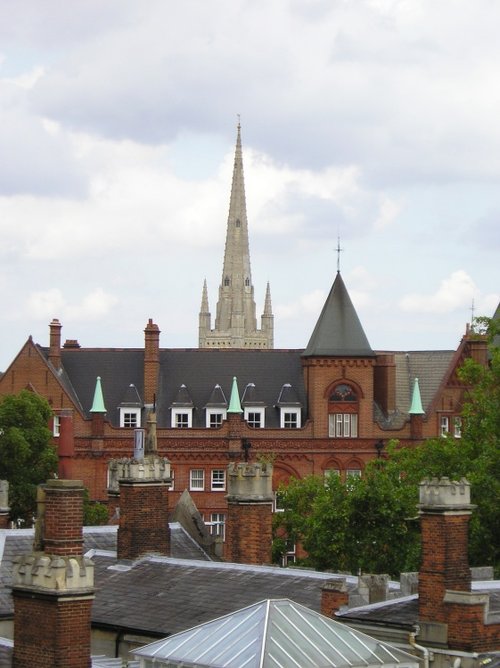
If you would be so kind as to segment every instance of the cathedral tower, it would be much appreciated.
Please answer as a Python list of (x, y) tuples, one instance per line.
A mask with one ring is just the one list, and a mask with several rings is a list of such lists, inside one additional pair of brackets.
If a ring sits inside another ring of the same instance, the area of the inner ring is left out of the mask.
[(251, 273), (248, 231), (241, 140), (241, 127), (238, 123), (234, 167), (226, 239), (222, 278), (219, 293), (214, 329), (212, 331), (206, 282), (203, 287), (201, 307), (199, 318), (199, 348), (273, 348), (273, 319), (269, 284), (266, 291), (264, 310), (261, 321), (261, 330), (257, 329), (256, 308)]

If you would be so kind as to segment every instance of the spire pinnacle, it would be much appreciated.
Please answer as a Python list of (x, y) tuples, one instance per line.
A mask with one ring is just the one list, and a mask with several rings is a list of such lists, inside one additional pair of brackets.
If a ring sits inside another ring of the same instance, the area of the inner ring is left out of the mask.
[(105, 407), (102, 388), (101, 383), (101, 378), (99, 375), (96, 379), (96, 382), (94, 394), (92, 406), (90, 410), (91, 413), (105, 413), (107, 412)]
[(409, 411), (409, 415), (422, 415), (425, 413), (423, 409), (422, 404), (419, 386), (418, 378), (415, 378), (413, 388), (411, 405)]
[(266, 290), (264, 309), (263, 314), (265, 316), (272, 316), (272, 307), (271, 300), (270, 285), (268, 280)]
[(243, 413), (241, 406), (238, 387), (237, 382), (237, 378), (233, 377), (231, 393), (229, 406), (227, 412), (230, 413)]

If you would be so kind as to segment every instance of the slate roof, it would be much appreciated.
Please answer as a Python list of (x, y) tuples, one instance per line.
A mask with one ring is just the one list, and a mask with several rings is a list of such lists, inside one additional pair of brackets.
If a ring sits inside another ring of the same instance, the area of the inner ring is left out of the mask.
[[(262, 597), (279, 598), (286, 596), (313, 610), (320, 611), (321, 591), (322, 584), (332, 578), (332, 574), (304, 570), (204, 561), (196, 561), (150, 556), (133, 562), (124, 560), (118, 562), (113, 554), (98, 552), (93, 557), (98, 594), (93, 604), (92, 619), (94, 625), (119, 627), (127, 631), (161, 637), (180, 632), (260, 601)], [(357, 579), (349, 578), (351, 585)]]
[(350, 298), (340, 273), (338, 271), (334, 282), (304, 353), (303, 357), (322, 356), (351, 357), (373, 357), (376, 355), (371, 348), (355, 309)]
[(280, 666), (303, 668), (329, 667), (346, 668), (389, 665), (393, 668), (399, 665), (416, 668), (419, 664), (417, 658), (321, 615), (288, 599), (265, 600), (179, 634), (160, 640), (134, 651), (134, 655), (152, 660), (160, 666), (178, 666), (195, 665), (199, 668), (225, 666), (229, 668), (273, 668)]
[[(32, 552), (34, 529), (21, 529), (19, 530), (0, 530), (0, 618), (12, 616), (13, 607), (10, 589), (12, 582), (12, 567), (14, 555), (25, 554)], [(92, 554), (96, 551), (105, 552), (109, 554), (114, 554), (116, 550), (117, 531), (118, 526), (83, 527), (84, 552)], [(208, 556), (178, 523), (170, 523), (171, 553), (174, 559), (209, 560)]]
[[(362, 623), (378, 626), (402, 628), (410, 630), (418, 623), (418, 594), (392, 599), (386, 601), (350, 609), (337, 613), (336, 617), (349, 624), (356, 623), (357, 627)], [(490, 597), (489, 613), (496, 618), (500, 616), (500, 581), (473, 581), (471, 588), (474, 593), (488, 593)]]

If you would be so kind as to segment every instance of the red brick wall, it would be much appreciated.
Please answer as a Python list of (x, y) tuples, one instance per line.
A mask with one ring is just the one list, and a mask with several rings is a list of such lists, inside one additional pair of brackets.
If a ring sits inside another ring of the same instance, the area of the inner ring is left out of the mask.
[(45, 487), (44, 549), (45, 553), (62, 556), (81, 555), (83, 543), (82, 531), (83, 513), (83, 488), (79, 481), (51, 480)]
[(271, 551), (272, 537), (272, 503), (229, 503), (226, 527), (226, 559), (230, 562), (252, 564), (270, 564), (272, 559)]
[(91, 609), (93, 596), (83, 598), (67, 596), (63, 599), (50, 595), (33, 597), (32, 593), (13, 590), (15, 613), (13, 667), (18, 668), (87, 668), (91, 665), (90, 655), (91, 651)]
[(126, 482), (120, 484), (120, 517), (117, 542), (117, 550), (118, 558), (136, 558), (144, 554), (154, 552), (165, 555), (170, 555), (170, 539), (168, 523), (168, 489), (165, 483), (146, 483)]

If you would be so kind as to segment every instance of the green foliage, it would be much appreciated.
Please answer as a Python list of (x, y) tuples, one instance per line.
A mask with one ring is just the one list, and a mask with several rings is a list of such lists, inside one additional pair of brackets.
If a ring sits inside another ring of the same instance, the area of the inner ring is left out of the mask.
[(0, 399), (0, 479), (6, 479), (9, 483), (9, 502), (12, 518), (21, 519), (29, 526), (36, 511), (36, 486), (52, 477), (57, 469), (57, 454), (51, 443), (52, 434), (47, 425), (52, 413), (50, 406), (45, 399), (31, 392), (24, 390), (17, 395), (6, 395)]
[[(308, 554), (306, 564), (322, 570), (380, 572), (396, 575), (401, 571), (418, 569), (419, 556), (419, 529), (417, 520), (418, 485), (424, 478), (443, 477), (458, 480), (464, 477), (470, 482), (472, 502), (478, 506), (472, 515), (470, 527), (469, 558), (471, 565), (491, 565), (499, 572), (500, 562), (500, 349), (490, 344), (490, 364), (486, 367), (468, 358), (458, 374), (468, 388), (462, 413), (462, 435), (460, 439), (451, 437), (430, 439), (417, 447), (401, 449), (395, 440), (387, 445), (385, 458), (372, 461), (366, 468), (362, 479), (352, 478), (343, 483), (338, 476), (330, 476), (326, 483), (314, 476), (299, 480), (292, 479), (288, 486), (280, 489), (285, 511), (275, 515), (276, 554), (284, 548), (286, 535), (296, 542), (301, 542)], [(487, 334), (491, 344), (498, 342), (500, 324), (481, 317), (475, 321), (477, 337)]]
[(106, 525), (109, 519), (107, 506), (101, 503), (91, 501), (89, 493), (86, 488), (84, 492), (83, 513), (83, 526), (93, 526)]
[[(301, 542), (308, 555), (306, 564), (321, 570), (379, 572), (395, 575), (403, 570), (414, 569), (418, 555), (418, 537), (414, 522), (410, 519), (415, 513), (414, 499), (408, 488), (396, 477), (388, 475), (383, 469), (373, 467), (361, 478), (352, 478), (343, 483), (338, 476), (331, 475), (325, 482), (317, 476), (310, 476), (302, 480), (292, 479), (287, 487), (282, 488), (284, 512), (275, 514), (275, 532), (277, 539), (283, 541), (283, 535), (287, 535), (297, 542)], [(398, 550), (392, 549), (396, 542)]]

